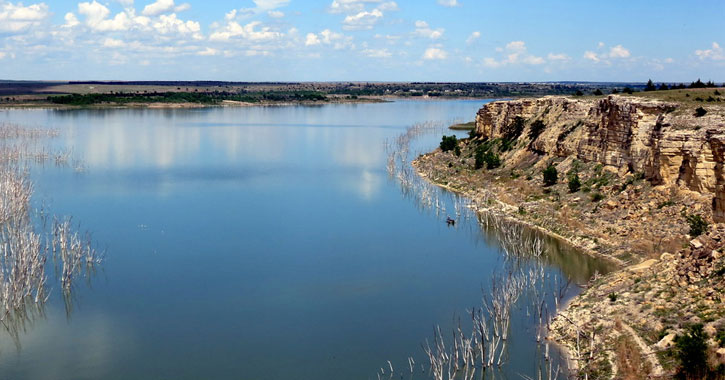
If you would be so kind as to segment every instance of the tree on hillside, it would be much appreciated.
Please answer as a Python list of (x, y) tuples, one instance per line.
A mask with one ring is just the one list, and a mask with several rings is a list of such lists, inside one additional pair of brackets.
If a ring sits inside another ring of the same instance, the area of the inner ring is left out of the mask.
[(657, 89), (652, 80), (650, 79), (649, 79), (645, 87), (644, 91), (654, 91)]
[(706, 86), (705, 82), (704, 84), (698, 77), (698, 79), (696, 82), (692, 82), (689, 87), (690, 88), (705, 88)]
[(664, 90), (668, 90), (670, 89), (668, 85), (664, 83), (661, 83), (661, 84), (658, 89), (658, 90), (662, 91)]

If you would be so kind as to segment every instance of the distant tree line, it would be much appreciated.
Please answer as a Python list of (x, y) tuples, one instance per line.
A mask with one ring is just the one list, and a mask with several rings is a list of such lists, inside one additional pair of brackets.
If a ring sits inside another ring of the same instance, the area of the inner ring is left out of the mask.
[(94, 94), (75, 94), (47, 97), (48, 101), (57, 104), (84, 106), (97, 104), (112, 103), (122, 104), (129, 103), (184, 103), (217, 104), (225, 100), (254, 103), (266, 101), (324, 101), (328, 99), (324, 93), (309, 91), (281, 92), (259, 92), (255, 93), (233, 92), (215, 91), (213, 92), (160, 92), (126, 93), (121, 92)]

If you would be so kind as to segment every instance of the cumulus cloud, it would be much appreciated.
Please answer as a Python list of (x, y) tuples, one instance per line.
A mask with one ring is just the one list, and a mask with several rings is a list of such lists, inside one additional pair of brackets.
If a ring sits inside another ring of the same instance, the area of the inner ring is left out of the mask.
[(209, 38), (212, 41), (228, 41), (232, 39), (240, 39), (255, 42), (261, 42), (275, 40), (283, 37), (284, 33), (274, 30), (267, 26), (262, 25), (261, 21), (253, 21), (245, 25), (242, 25), (235, 21), (230, 21), (222, 29), (211, 34)]
[(272, 11), (268, 11), (267, 13), (269, 17), (276, 18), (282, 18), (286, 15), (283, 12), (274, 10)]
[(721, 46), (717, 42), (713, 42), (710, 49), (696, 50), (695, 55), (701, 60), (709, 60), (720, 61), (725, 60), (725, 55)]
[(157, 0), (157, 1), (148, 5), (143, 8), (142, 14), (146, 16), (155, 16), (172, 11), (175, 7), (174, 0)]
[(174, 33), (185, 34), (194, 34), (196, 39), (201, 39), (200, 32), (201, 28), (199, 23), (195, 21), (184, 21), (177, 18), (176, 14), (169, 15), (161, 15), (159, 19), (153, 26), (159, 33), (164, 34)]
[(313, 33), (308, 33), (306, 37), (305, 44), (305, 46), (314, 46), (319, 45), (322, 43), (321, 42), (317, 35)]
[(308, 33), (305, 40), (305, 46), (328, 45), (332, 46), (333, 48), (337, 50), (349, 48), (353, 48), (353, 38), (340, 33), (334, 32), (329, 29), (325, 29), (318, 34), (312, 33)]
[(365, 10), (366, 4), (376, 4), (381, 3), (381, 0), (333, 0), (329, 8), (329, 13), (343, 13), (348, 14), (359, 13)]
[(557, 54), (553, 53), (549, 53), (546, 58), (550, 61), (559, 61), (563, 62), (564, 61), (568, 61), (571, 59), (568, 55), (561, 53)]
[(590, 60), (594, 62), (600, 62), (601, 60), (599, 56), (594, 52), (590, 51), (585, 51), (584, 56), (584, 58)]
[(349, 15), (344, 18), (343, 22), (343, 29), (350, 30), (360, 30), (371, 29), (383, 16), (383, 12), (377, 8), (370, 11), (362, 11), (356, 14)]
[(202, 56), (215, 56), (219, 54), (219, 52), (217, 49), (213, 49), (213, 48), (208, 47), (203, 50), (196, 53), (197, 55)]
[(392, 56), (392, 53), (387, 49), (365, 49), (360, 52), (364, 55), (371, 58), (387, 58)]
[(418, 20), (414, 23), (416, 28), (414, 34), (425, 38), (436, 39), (441, 38), (445, 30), (444, 28), (431, 29), (427, 22)]
[(585, 51), (583, 57), (586, 59), (596, 63), (602, 62), (606, 64), (611, 64), (610, 59), (620, 59), (629, 58), (631, 55), (630, 51), (622, 46), (621, 44), (612, 47), (607, 51), (603, 51), (606, 46), (604, 43), (600, 42), (598, 44), (599, 53), (592, 51)]
[(438, 4), (447, 7), (456, 7), (460, 5), (457, 0), (438, 0)]
[(609, 55), (610, 58), (626, 58), (630, 57), (630, 51), (622, 46), (623, 45), (617, 45), (615, 46), (610, 48)]
[(476, 41), (481, 37), (481, 33), (478, 31), (473, 31), (466, 40), (466, 44), (469, 45), (473, 44)]
[(5, 32), (16, 33), (25, 31), (33, 27), (38, 26), (49, 16), (49, 11), (48, 7), (45, 3), (33, 4), (25, 7), (22, 3), (13, 4), (9, 2), (0, 4), (0, 32)]
[(503, 48), (498, 48), (497, 50), (505, 55), (504, 58), (497, 60), (490, 57), (484, 58), (483, 63), (484, 66), (492, 68), (496, 68), (512, 64), (540, 65), (546, 62), (544, 58), (530, 54), (524, 41), (511, 41)]
[(444, 50), (440, 48), (435, 47), (431, 47), (431, 48), (426, 49), (422, 57), (425, 60), (443, 60), (447, 59), (448, 55), (448, 53)]

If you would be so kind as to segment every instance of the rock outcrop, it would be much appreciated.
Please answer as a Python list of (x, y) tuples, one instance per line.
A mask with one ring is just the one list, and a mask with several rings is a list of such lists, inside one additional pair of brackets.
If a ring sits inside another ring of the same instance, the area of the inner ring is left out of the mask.
[[(725, 120), (719, 112), (712, 112), (699, 118), (682, 109), (678, 104), (639, 98), (612, 95), (601, 99), (575, 99), (563, 97), (550, 97), (493, 102), (484, 106), (476, 116), (476, 135), (488, 138), (502, 138), (508, 135), (517, 118), (523, 118), (525, 127), (517, 140), (524, 141), (534, 137), (519, 154), (513, 154), (512, 159), (524, 160), (527, 156), (523, 151), (534, 152), (540, 156), (559, 157), (574, 157), (581, 161), (602, 163), (608, 169), (624, 174), (628, 172), (640, 173), (654, 185), (674, 186), (712, 197), (712, 219), (717, 222), (725, 221), (725, 180), (723, 176), (723, 165), (725, 161)], [(537, 136), (530, 126), (538, 119), (546, 125)]]

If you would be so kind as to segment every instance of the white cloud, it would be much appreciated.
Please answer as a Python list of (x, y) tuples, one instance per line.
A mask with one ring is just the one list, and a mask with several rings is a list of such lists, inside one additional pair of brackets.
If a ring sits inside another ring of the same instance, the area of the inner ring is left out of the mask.
[(360, 30), (371, 29), (383, 16), (383, 12), (378, 9), (374, 9), (371, 11), (362, 11), (356, 14), (346, 16), (343, 22), (343, 28), (347, 30)]
[(326, 45), (330, 45), (337, 50), (349, 48), (354, 48), (352, 37), (339, 33), (334, 32), (329, 29), (325, 29), (318, 34), (312, 33), (308, 33), (305, 40), (305, 46), (314, 46), (323, 44)]
[(432, 47), (427, 49), (424, 53), (422, 57), (425, 60), (443, 60), (447, 59), (448, 55), (448, 53), (444, 50), (434, 47)]
[(69, 12), (64, 16), (65, 24), (62, 26), (68, 28), (72, 28), (80, 24), (79, 20), (77, 18), (73, 13)]
[(201, 39), (201, 35), (199, 33), (201, 29), (200, 24), (194, 21), (184, 21), (177, 18), (176, 14), (171, 14), (169, 15), (161, 15), (158, 22), (154, 23), (153, 26), (159, 33), (164, 34), (174, 33), (185, 34), (196, 34), (195, 39)]
[(392, 56), (392, 53), (387, 49), (365, 49), (361, 51), (362, 54), (368, 57), (375, 58), (387, 58)]
[(376, 4), (381, 2), (381, 0), (333, 0), (329, 10), (330, 13), (337, 13), (354, 14), (359, 13), (365, 10), (365, 5), (371, 3)]
[(617, 45), (611, 48), (610, 47), (609, 56), (611, 58), (626, 58), (630, 57), (630, 51), (622, 46), (623, 45)]
[(313, 46), (320, 45), (321, 43), (320, 39), (318, 38), (316, 34), (312, 33), (308, 33), (306, 37), (305, 44), (305, 46)]
[(143, 8), (142, 14), (146, 16), (155, 16), (172, 11), (175, 7), (174, 0), (157, 0), (157, 1), (148, 5)]
[(549, 53), (546, 58), (550, 61), (569, 61), (571, 58), (567, 55), (562, 53), (558, 54), (553, 53)]
[(590, 60), (594, 62), (600, 62), (601, 59), (600, 58), (595, 52), (589, 51), (585, 51), (584, 56), (584, 58)]
[(267, 13), (269, 17), (276, 18), (282, 18), (286, 15), (283, 13), (284, 12), (272, 10), (274, 11), (268, 11)]
[(215, 56), (219, 54), (219, 51), (216, 49), (212, 49), (214, 48), (207, 47), (206, 49), (198, 52), (197, 51), (197, 55), (202, 56)]
[(414, 23), (416, 28), (414, 33), (419, 36), (432, 39), (437, 39), (441, 37), (446, 30), (442, 28), (432, 29), (430, 28), (427, 22), (418, 20)]
[(33, 4), (25, 7), (22, 3), (14, 4), (9, 2), (7, 3), (0, 3), (0, 32), (8, 32), (15, 33), (25, 31), (32, 27), (40, 25), (49, 15), (49, 11), (48, 7), (45, 3)]
[(456, 7), (460, 5), (457, 0), (438, 0), (438, 4), (447, 7)]
[(473, 31), (466, 40), (466, 44), (469, 45), (473, 44), (476, 41), (481, 37), (481, 33), (478, 31)]
[(508, 43), (505, 47), (496, 49), (496, 51), (505, 54), (505, 58), (498, 60), (488, 57), (483, 59), (483, 65), (487, 67), (496, 68), (512, 64), (540, 65), (546, 63), (546, 60), (542, 57), (536, 56), (528, 53), (526, 45), (524, 41), (513, 41)]
[[(630, 51), (621, 45), (617, 45), (610, 48), (608, 52), (602, 52), (598, 53), (593, 51), (585, 51), (583, 57), (588, 60), (597, 63), (601, 62), (607, 65), (612, 65), (610, 59), (618, 59), (629, 58), (631, 55)], [(606, 45), (602, 42), (598, 42), (598, 47), (600, 51), (604, 49)]]
[(698, 50), (695, 51), (695, 55), (701, 60), (711, 60), (718, 61), (725, 60), (725, 55), (721, 46), (717, 42), (713, 42), (710, 49)]
[(126, 44), (122, 40), (110, 38), (106, 38), (103, 43), (103, 46), (109, 48), (118, 48), (126, 46)]
[(209, 39), (212, 41), (228, 41), (235, 38), (239, 38), (254, 42), (260, 42), (269, 41), (282, 38), (284, 33), (276, 31), (269, 27), (265, 26), (264, 27), (260, 21), (253, 21), (243, 26), (235, 21), (230, 21), (222, 30), (212, 33)]
[(287, 6), (290, 1), (288, 0), (256, 0), (252, 1), (255, 3), (257, 9), (265, 11), (271, 10)]

